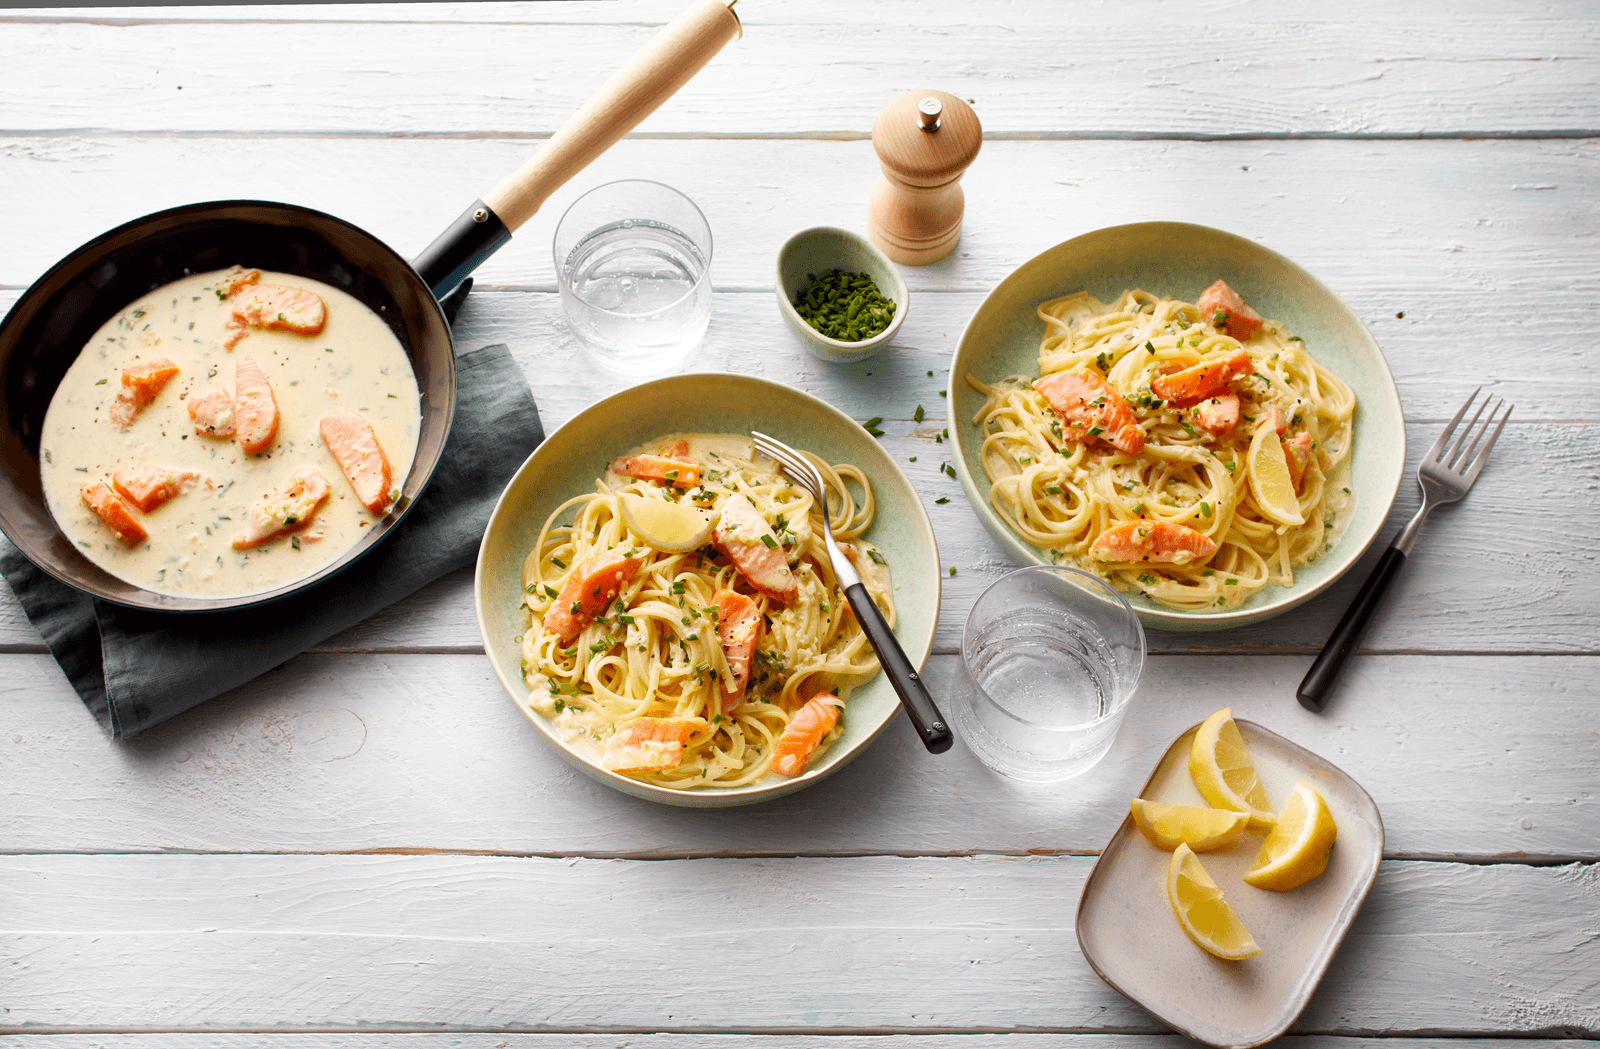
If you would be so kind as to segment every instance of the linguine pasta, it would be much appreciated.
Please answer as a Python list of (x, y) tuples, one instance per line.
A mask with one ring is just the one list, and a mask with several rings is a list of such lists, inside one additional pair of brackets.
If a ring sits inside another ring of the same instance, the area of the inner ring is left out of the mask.
[[(986, 384), (970, 374), (967, 383), (988, 399), (972, 421), (983, 430), (981, 460), (991, 484), (990, 504), (1015, 532), (1053, 560), (1096, 572), (1123, 591), (1141, 593), (1164, 606), (1193, 612), (1231, 609), (1268, 584), (1292, 586), (1294, 569), (1312, 563), (1332, 546), (1349, 504), (1347, 475), (1355, 400), (1348, 386), (1311, 357), (1300, 339), (1269, 319), (1243, 344), (1226, 333), (1226, 319), (1189, 303), (1131, 289), (1108, 305), (1083, 292), (1042, 303), (1036, 311), (1047, 327), (1038, 358), (1041, 377), (1077, 368), (1124, 400), (1143, 436), (1142, 447), (1133, 455), (1064, 419), (1025, 375)], [(1250, 359), (1225, 389), (1237, 398), (1237, 422), (1223, 434), (1206, 429), (1195, 407), (1181, 407), (1151, 390), (1175, 372), (1238, 357), (1241, 345)], [(1251, 445), (1260, 427), (1280, 423), (1284, 451), (1300, 474), (1288, 497), (1297, 502), (1302, 524), (1285, 524), (1266, 511), (1250, 463)], [(1108, 556), (1106, 530), (1138, 521), (1122, 533), (1146, 535), (1158, 521), (1182, 526), (1207, 537), (1196, 544), (1215, 553), (1176, 563)]]
[[(747, 786), (769, 776), (775, 744), (807, 701), (825, 691), (847, 701), (851, 689), (876, 674), (879, 664), (830, 567), (811, 495), (785, 478), (774, 463), (754, 452), (748, 438), (714, 435), (672, 435), (639, 451), (677, 445), (681, 457), (699, 465), (698, 484), (688, 487), (616, 473), (620, 459), (597, 482), (594, 491), (565, 501), (546, 521), (523, 567), (523, 672), (531, 703), (569, 745), (599, 764), (657, 785), (682, 789)], [(712, 520), (739, 495), (755, 507), (798, 584), (797, 596), (784, 602), (755, 590), (719, 539), (708, 538), (684, 553), (656, 548), (629, 524), (622, 501), (633, 496), (702, 508)], [(826, 464), (812, 456), (828, 487), (835, 538), (850, 552), (869, 592), (892, 626), (895, 618), (888, 570), (875, 547), (860, 538), (873, 521), (872, 489), (858, 467)], [(546, 619), (576, 572), (609, 557), (635, 558), (643, 564), (612, 600), (567, 643), (546, 627)], [(731, 590), (752, 600), (760, 619), (744, 698), (729, 710), (723, 692), (733, 670), (719, 635), (718, 596)], [(638, 725), (662, 723), (683, 734), (681, 752), (670, 768), (619, 768), (609, 757)], [(841, 733), (831, 722), (823, 747)]]

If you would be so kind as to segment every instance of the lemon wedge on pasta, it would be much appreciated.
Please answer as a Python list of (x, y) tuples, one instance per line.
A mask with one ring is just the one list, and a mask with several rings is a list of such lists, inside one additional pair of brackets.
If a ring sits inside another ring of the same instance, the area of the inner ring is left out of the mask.
[(622, 495), (620, 501), (624, 523), (643, 542), (654, 549), (670, 553), (688, 552), (708, 541), (716, 522), (712, 515), (693, 506), (675, 502), (632, 495)]
[(1288, 526), (1302, 526), (1305, 521), (1288, 467), (1285, 453), (1274, 427), (1262, 425), (1257, 428), (1247, 454), (1247, 471), (1257, 506), (1264, 515), (1278, 524)]

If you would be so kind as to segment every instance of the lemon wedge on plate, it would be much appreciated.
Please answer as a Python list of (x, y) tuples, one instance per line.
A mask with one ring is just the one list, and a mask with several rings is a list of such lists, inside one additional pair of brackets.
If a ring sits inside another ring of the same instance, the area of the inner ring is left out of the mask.
[(1174, 852), (1167, 874), (1168, 902), (1186, 933), (1196, 944), (1215, 956), (1228, 960), (1237, 960), (1252, 957), (1261, 953), (1253, 938), (1226, 902), (1220, 890), (1188, 846), (1180, 843)]
[(1270, 801), (1260, 781), (1245, 743), (1231, 716), (1231, 708), (1223, 708), (1206, 719), (1197, 732), (1190, 754), (1190, 770), (1195, 783), (1203, 797), (1215, 807), (1248, 813), (1250, 826), (1257, 829), (1271, 828), (1275, 822)]
[(1278, 524), (1297, 526), (1304, 524), (1304, 517), (1300, 510), (1298, 498), (1288, 470), (1285, 453), (1274, 427), (1264, 423), (1257, 428), (1247, 453), (1247, 470), (1252, 490), (1258, 507), (1265, 515)]
[(1299, 781), (1247, 873), (1242, 877), (1246, 883), (1258, 888), (1279, 891), (1291, 890), (1319, 876), (1325, 871), (1338, 832), (1331, 813), (1320, 793), (1303, 781)]
[(1231, 843), (1245, 828), (1250, 820), (1247, 813), (1222, 809), (1152, 802), (1142, 798), (1133, 798), (1131, 812), (1136, 825), (1143, 835), (1160, 848), (1174, 851), (1181, 843), (1196, 852), (1210, 851)]
[(711, 534), (715, 525), (715, 517), (693, 506), (670, 501), (625, 494), (620, 497), (623, 519), (628, 528), (646, 544), (656, 550), (671, 553), (687, 552), (703, 544)]

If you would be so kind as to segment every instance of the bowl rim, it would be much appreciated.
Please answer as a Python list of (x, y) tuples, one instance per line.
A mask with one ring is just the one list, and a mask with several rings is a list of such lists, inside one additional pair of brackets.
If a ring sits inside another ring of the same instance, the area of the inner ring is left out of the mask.
[[(1041, 251), (1008, 273), (984, 298), (965, 325), (951, 360), (947, 392), (953, 418), (959, 393), (966, 390), (964, 360), (980, 351), (972, 347), (976, 328), (1011, 285), (1023, 283), (1052, 256), (1075, 245), (1097, 239), (1151, 235), (1166, 231), (1216, 240), (1237, 253), (1248, 253), (1306, 283), (1349, 322), (1375, 363), (1383, 413), (1397, 422), (1397, 446), (1389, 473), (1367, 478), (1371, 493), (1383, 503), (1365, 536), (1343, 531), (1335, 548), (1344, 564), (1335, 571), (1307, 585), (1298, 581), (1291, 589), (1270, 583), (1265, 590), (1278, 592), (1270, 601), (1220, 612), (1190, 612), (1157, 605), (1147, 599), (1129, 600), (1146, 629), (1209, 631), (1252, 625), (1288, 612), (1325, 591), (1352, 569), (1381, 533), (1405, 475), (1405, 418), (1396, 383), (1386, 358), (1365, 322), (1328, 286), (1296, 262), (1261, 243), (1221, 229), (1191, 222), (1150, 220), (1098, 228), (1064, 240)], [(1036, 549), (1012, 532), (989, 504), (987, 477), (980, 483), (968, 467), (967, 458), (972, 438), (969, 425), (953, 427), (954, 463), (965, 495), (992, 538), (1020, 564), (1051, 564), (1040, 557)]]
[[(474, 608), (485, 652), (503, 691), (551, 749), (569, 765), (602, 784), (638, 798), (683, 808), (726, 808), (774, 800), (810, 786), (847, 765), (867, 749), (903, 712), (887, 676), (881, 673), (857, 689), (880, 688), (890, 693), (878, 722), (847, 748), (829, 747), (818, 763), (793, 779), (776, 781), (769, 779), (744, 787), (687, 791), (657, 786), (604, 769), (565, 745), (543, 717), (526, 706), (527, 687), (507, 673), (504, 661), (495, 656), (501, 641), (494, 632), (486, 605), (491, 545), (498, 529), (505, 529), (513, 492), (549, 457), (563, 455), (562, 443), (571, 441), (596, 414), (615, 413), (640, 397), (659, 396), (662, 388), (712, 381), (742, 384), (793, 399), (826, 419), (860, 430), (859, 423), (821, 398), (784, 383), (756, 376), (717, 372), (692, 372), (658, 378), (618, 392), (591, 403), (549, 434), (525, 459), (505, 485), (490, 514), (474, 568)], [(864, 432), (860, 447), (877, 447), (879, 462), (909, 497), (916, 514), (901, 519), (916, 531), (915, 543), (925, 546), (929, 556), (931, 592), (926, 599), (932, 607), (924, 634), (908, 640), (897, 626), (896, 635), (914, 667), (922, 667), (930, 655), (937, 630), (942, 590), (937, 544), (932, 525), (915, 487), (891, 456)], [(620, 444), (596, 451), (597, 460), (609, 451), (619, 454), (632, 446)]]
[[(862, 355), (890, 341), (899, 330), (909, 309), (909, 288), (895, 263), (866, 237), (845, 228), (822, 225), (805, 228), (788, 237), (778, 251), (775, 261), (775, 289), (781, 312), (791, 325), (798, 325), (811, 339), (843, 353), (857, 353)], [(889, 296), (896, 304), (895, 316), (883, 332), (868, 339), (855, 342), (836, 340), (817, 331), (797, 313), (788, 297), (783, 278), (784, 260), (801, 238), (822, 235), (845, 240), (882, 263), (886, 271), (893, 275), (896, 293)]]

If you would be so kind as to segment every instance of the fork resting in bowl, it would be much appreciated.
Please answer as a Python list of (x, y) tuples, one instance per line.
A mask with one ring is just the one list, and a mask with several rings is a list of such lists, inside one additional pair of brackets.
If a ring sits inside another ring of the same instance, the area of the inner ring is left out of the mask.
[(932, 753), (943, 753), (953, 745), (953, 735), (917, 672), (866, 589), (853, 565), (840, 549), (832, 533), (825, 487), (820, 473), (802, 454), (781, 441), (752, 430), (755, 448), (781, 465), (786, 474), (810, 493), (820, 508), (823, 521), (822, 532), (834, 572), (854, 613), (926, 748)]

